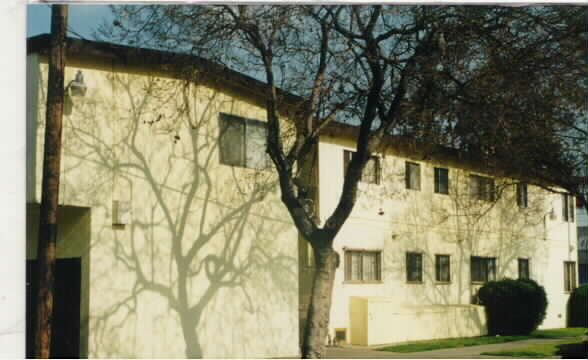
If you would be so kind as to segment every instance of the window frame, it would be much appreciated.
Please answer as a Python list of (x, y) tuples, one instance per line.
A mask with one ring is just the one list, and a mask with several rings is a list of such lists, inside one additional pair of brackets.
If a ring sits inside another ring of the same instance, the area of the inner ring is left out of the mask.
[[(450, 194), (449, 193), (449, 168), (434, 167), (434, 193), (446, 195)], [(443, 174), (445, 174), (446, 185), (445, 191), (441, 191), (441, 174), (445, 173)]]
[[(470, 282), (474, 284), (482, 284), (492, 281), (496, 280), (497, 266), (497, 262), (495, 257), (470, 256)], [(474, 279), (474, 260), (481, 262), (480, 266), (482, 279)], [(492, 275), (491, 273), (490, 269), (492, 270)], [(492, 264), (492, 266), (489, 265)]]
[[(220, 112), (219, 116), (219, 160), (220, 164), (225, 165), (243, 168), (254, 169), (261, 170), (271, 168), (272, 162), (266, 149), (262, 149), (264, 156), (264, 163), (263, 167), (252, 166), (252, 164), (248, 164), (248, 151), (254, 150), (253, 145), (248, 145), (249, 141), (251, 141), (250, 136), (248, 136), (248, 128), (257, 127), (264, 129), (266, 145), (267, 147), (267, 122), (248, 118), (232, 114)], [(239, 124), (243, 129), (239, 135), (241, 140), (239, 161), (235, 162), (228, 160), (224, 148), (223, 138), (225, 135), (226, 127), (225, 122), (234, 122)]]
[(564, 292), (569, 293), (573, 291), (577, 287), (576, 268), (576, 261), (564, 261)]
[(562, 220), (565, 222), (571, 222), (571, 223), (575, 222), (575, 202), (572, 194), (566, 193), (567, 194), (562, 194)]
[[(474, 174), (470, 174), (470, 190), (471, 196), (478, 200), (487, 201), (491, 202), (496, 200), (496, 189), (495, 182), (494, 178)], [(473, 187), (476, 183), (475, 188)], [(490, 188), (490, 191), (487, 189)]]
[[(373, 284), (382, 283), (382, 250), (373, 249), (362, 249), (344, 248), (344, 283), (355, 284)], [(375, 265), (376, 263), (375, 279), (364, 279), (363, 269), (364, 271), (363, 260), (365, 255), (375, 255)], [(353, 278), (351, 263), (351, 256), (358, 253), (360, 261), (359, 265), (360, 275), (360, 279), (351, 279)]]
[[(419, 252), (406, 252), (405, 262), (406, 280), (408, 284), (424, 284), (424, 279), (423, 275), (424, 271), (423, 260), (423, 253)], [(415, 264), (417, 267), (418, 279), (416, 280), (411, 278), (411, 275), (415, 272), (411, 271), (410, 267), (412, 264), (410, 260), (411, 257), (414, 257), (420, 260)]]
[[(451, 259), (450, 255), (446, 254), (436, 254), (435, 257), (435, 279), (436, 283), (441, 284), (447, 284), (451, 283)], [(441, 267), (442, 265), (440, 261), (441, 258), (446, 258), (447, 260), (446, 267), (447, 265), (447, 280), (445, 280), (441, 279)]]
[[(517, 259), (518, 269), (518, 279), (531, 279), (530, 260), (529, 258), (519, 258)], [(522, 266), (522, 264), (525, 264), (526, 262), (526, 266)], [(525, 272), (526, 270), (526, 274), (522, 274)], [(527, 276), (522, 276), (522, 275), (526, 275)]]
[(516, 194), (517, 204), (519, 208), (524, 209), (528, 208), (528, 184), (524, 182), (518, 182), (516, 188)]
[[(375, 155), (370, 155), (359, 181), (365, 184), (373, 184), (377, 185), (381, 184), (381, 177), (382, 169), (381, 164), (380, 157)], [(350, 162), (352, 158), (356, 152), (349, 150), (343, 150), (344, 170), (344, 176), (346, 176), (348, 167)], [(366, 168), (370, 162), (374, 162), (374, 174), (369, 174), (372, 179), (368, 179), (368, 173), (366, 173)]]
[[(420, 191), (422, 186), (421, 185), (421, 168), (420, 164), (414, 162), (406, 161), (405, 164), (405, 188), (411, 190)], [(408, 169), (412, 169), (410, 168), (416, 169), (416, 175), (415, 175), (417, 178), (415, 182), (416, 184), (416, 188), (412, 188), (411, 176), (412, 172)]]

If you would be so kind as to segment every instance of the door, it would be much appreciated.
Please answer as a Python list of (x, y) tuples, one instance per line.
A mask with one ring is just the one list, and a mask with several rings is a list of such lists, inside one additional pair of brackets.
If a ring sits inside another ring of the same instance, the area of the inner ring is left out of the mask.
[[(50, 354), (51, 358), (80, 358), (80, 310), (81, 288), (81, 258), (68, 258), (66, 259), (58, 259), (56, 263), (55, 276), (54, 309)], [(36, 285), (37, 271), (37, 260), (28, 260), (26, 272), (26, 352), (27, 358), (34, 357), (34, 327), (36, 316), (37, 292)]]

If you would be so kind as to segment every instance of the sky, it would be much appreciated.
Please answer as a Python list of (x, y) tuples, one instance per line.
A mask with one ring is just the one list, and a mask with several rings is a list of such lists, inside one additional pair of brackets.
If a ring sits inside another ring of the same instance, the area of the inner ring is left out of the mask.
[[(92, 35), (96, 28), (105, 21), (111, 18), (108, 6), (104, 5), (69, 5), (68, 36), (85, 38), (88, 39), (93, 39)], [(27, 6), (27, 20), (26, 29), (28, 37), (50, 32), (50, 6), (46, 4), (31, 4)]]

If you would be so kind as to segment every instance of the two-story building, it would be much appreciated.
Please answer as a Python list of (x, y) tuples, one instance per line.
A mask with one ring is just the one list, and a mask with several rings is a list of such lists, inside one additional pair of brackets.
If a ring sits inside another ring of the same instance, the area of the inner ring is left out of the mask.
[[(477, 289), (487, 281), (504, 278), (531, 278), (546, 288), (549, 304), (542, 328), (566, 327), (566, 306), (569, 293), (576, 285), (576, 232), (573, 196), (555, 193), (486, 168), (483, 163), (452, 150), (433, 148), (398, 138), (391, 137), (381, 153), (375, 154), (368, 164), (360, 185), (361, 194), (351, 215), (335, 241), (335, 248), (344, 260), (337, 271), (331, 312), (330, 331), (332, 341), (371, 345), (413, 340), (480, 335), (486, 333), (484, 309), (475, 305)], [(317, 206), (318, 216), (324, 221), (336, 205), (342, 187), (345, 167), (354, 150), (355, 129), (347, 126), (333, 126), (321, 139), (318, 146)], [(308, 294), (310, 277), (302, 272), (301, 293)], [(309, 300), (303, 294), (301, 305)], [(313, 268), (307, 267), (305, 273), (310, 274)], [(308, 258), (301, 263), (311, 264)]]
[[(231, 71), (209, 73), (215, 66), (174, 54), (77, 39), (69, 39), (65, 75), (66, 89), (57, 254), (55, 326), (52, 356), (74, 358), (78, 356), (128, 358), (188, 357), (255, 358), (298, 356), (298, 233), (279, 197), (276, 178), (265, 153), (265, 110), (261, 82)], [(33, 282), (41, 185), (46, 100), (48, 35), (29, 38), (27, 64), (27, 190), (28, 330), (34, 317), (35, 290)], [(199, 66), (184, 72), (187, 59)], [(30, 331), (27, 343), (29, 350), (32, 338)]]
[[(299, 355), (299, 318), (303, 318), (313, 260), (280, 199), (276, 176), (265, 153), (264, 83), (194, 57), (70, 38), (68, 45), (60, 200), (54, 355), (100, 357), (290, 357)], [(358, 203), (334, 244), (342, 259), (336, 275), (330, 324), (332, 340), (370, 344), (429, 338), (478, 335), (485, 332), (484, 309), (474, 304), (477, 288), (489, 280), (505, 277), (529, 277), (544, 285), (548, 294), (549, 308), (543, 327), (565, 327), (567, 293), (576, 285), (576, 252), (572, 250), (575, 228), (571, 197), (546, 191), (505, 175), (493, 176), (480, 164), (451, 152), (432, 152), (394, 139), (370, 161), (362, 180)], [(34, 270), (41, 185), (47, 79), (47, 34), (29, 39), (27, 63), (27, 242), (29, 327), (34, 317)], [(354, 149), (353, 127), (334, 125), (323, 134), (316, 149), (317, 165), (313, 170), (315, 215), (322, 221), (334, 209), (341, 188), (345, 167)]]

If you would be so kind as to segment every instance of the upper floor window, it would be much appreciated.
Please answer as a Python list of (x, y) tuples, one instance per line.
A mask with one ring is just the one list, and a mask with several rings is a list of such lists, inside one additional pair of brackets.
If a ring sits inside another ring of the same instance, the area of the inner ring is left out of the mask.
[[(381, 172), (381, 166), (379, 157), (375, 156), (370, 156), (364, 168), (360, 181), (364, 183), (373, 184), (380, 184)], [(351, 160), (355, 153), (354, 151), (344, 150), (344, 164), (345, 174), (346, 174), (348, 166)]]
[(410, 162), (406, 162), (405, 179), (406, 187), (407, 189), (420, 190), (421, 186), (420, 173), (420, 165), (415, 163)]
[(409, 252), (406, 255), (406, 264), (407, 282), (423, 282), (423, 274), (422, 255), (421, 253)]
[(345, 281), (381, 281), (381, 251), (367, 250), (345, 250)]
[(271, 166), (271, 161), (266, 151), (267, 141), (267, 128), (266, 123), (229, 114), (220, 113), (220, 162), (223, 164), (244, 167), (248, 168), (263, 169)]
[(571, 292), (576, 286), (576, 263), (572, 261), (565, 261), (564, 264), (564, 290), (567, 292)]
[(435, 276), (437, 282), (450, 282), (450, 255), (435, 255), (436, 274)]
[(472, 256), (471, 259), (471, 282), (483, 282), (492, 281), (496, 279), (496, 258)]
[(471, 193), (474, 198), (479, 200), (494, 201), (495, 197), (495, 188), (494, 179), (488, 177), (484, 177), (475, 175), (470, 175), (470, 183)]
[(518, 261), (518, 278), (521, 279), (530, 279), (529, 259), (519, 258)]
[(435, 193), (446, 194), (450, 193), (449, 192), (449, 186), (448, 169), (444, 168), (434, 168), (434, 189)]
[(563, 221), (570, 222), (574, 222), (575, 206), (573, 195), (569, 194), (562, 194), (562, 209)]
[(517, 192), (517, 205), (521, 208), (527, 208), (528, 206), (528, 185), (525, 183), (518, 183), (516, 188)]

